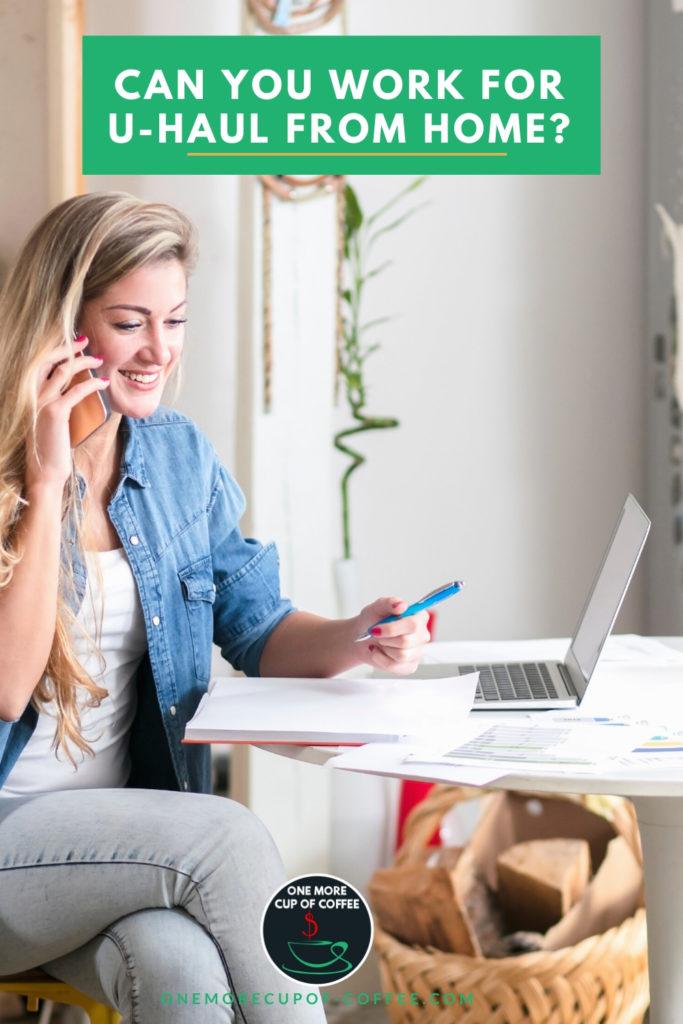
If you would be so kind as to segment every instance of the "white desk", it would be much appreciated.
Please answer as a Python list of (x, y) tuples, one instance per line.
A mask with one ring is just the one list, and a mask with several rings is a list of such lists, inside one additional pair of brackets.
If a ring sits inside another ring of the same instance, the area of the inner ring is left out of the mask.
[[(605, 773), (590, 778), (565, 772), (545, 775), (508, 775), (491, 784), (497, 788), (557, 792), (614, 794), (632, 798), (636, 807), (643, 847), (648, 927), (651, 1009), (650, 1024), (681, 1024), (683, 1020), (683, 828), (683, 769), (663, 771)], [(683, 667), (679, 669), (655, 670), (644, 697), (642, 716), (683, 730)], [(613, 665), (603, 669), (599, 667), (592, 682), (587, 707), (597, 709), (604, 698), (614, 708), (614, 699), (622, 686), (625, 693), (634, 683), (629, 671), (622, 672)], [(263, 747), (280, 755), (322, 765), (343, 748), (277, 746)], [(683, 651), (683, 638), (665, 638), (664, 642)], [(504, 713), (496, 713), (495, 719), (500, 722)], [(448, 645), (451, 659), (454, 645)]]

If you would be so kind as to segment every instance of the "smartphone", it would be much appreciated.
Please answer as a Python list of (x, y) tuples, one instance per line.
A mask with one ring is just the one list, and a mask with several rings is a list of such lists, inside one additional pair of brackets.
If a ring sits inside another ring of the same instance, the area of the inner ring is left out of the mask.
[[(91, 436), (109, 419), (111, 412), (109, 400), (106, 391), (97, 391), (88, 395), (73, 408), (70, 415), (69, 426), (71, 447), (76, 448)], [(88, 368), (74, 374), (69, 387), (83, 382), (96, 375), (93, 370)], [(87, 348), (82, 351), (85, 356), (89, 353)]]

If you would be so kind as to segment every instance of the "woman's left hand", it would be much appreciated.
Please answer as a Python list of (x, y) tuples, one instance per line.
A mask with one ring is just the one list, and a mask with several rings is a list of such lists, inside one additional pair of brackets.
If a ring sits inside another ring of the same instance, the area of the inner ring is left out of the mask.
[[(414, 672), (419, 664), (430, 638), (427, 626), (429, 616), (426, 610), (413, 615), (375, 627), (378, 631), (371, 636), (369, 640), (355, 645), (360, 649), (358, 653), (364, 662), (376, 668), (402, 675), (408, 675)], [(395, 597), (384, 597), (363, 608), (354, 621), (358, 627), (356, 636), (362, 635), (382, 619), (390, 615), (400, 615), (407, 609), (408, 603)]]

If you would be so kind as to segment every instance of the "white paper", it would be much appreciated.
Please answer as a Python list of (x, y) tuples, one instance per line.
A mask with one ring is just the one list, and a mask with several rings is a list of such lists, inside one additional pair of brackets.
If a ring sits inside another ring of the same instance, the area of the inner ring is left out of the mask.
[(343, 770), (398, 778), (476, 786), (484, 786), (496, 780), (503, 774), (499, 768), (488, 768), (477, 765), (439, 765), (406, 763), (405, 758), (412, 753), (419, 753), (414, 745), (401, 743), (397, 744), (371, 743), (345, 752), (329, 759), (327, 765)]
[(496, 724), (490, 724), (439, 757), (423, 753), (408, 755), (407, 760), (412, 763), (449, 764), (478, 764), (489, 767), (499, 765), (502, 773), (509, 773), (520, 768), (545, 770), (557, 767), (584, 769), (595, 768), (616, 756), (628, 753), (651, 734), (651, 728), (642, 724), (634, 725), (628, 721), (614, 719), (598, 722), (588, 717), (539, 714), (521, 716), (516, 722), (506, 721)]
[(473, 704), (477, 673), (468, 676), (427, 680), (399, 677), (390, 679), (310, 678), (220, 678), (215, 680), (187, 726), (185, 739), (204, 741), (239, 739), (245, 741), (354, 742), (406, 738), (437, 745), (457, 741), (459, 726), (466, 718)]
[(605, 714), (609, 715), (618, 714), (629, 715), (635, 720), (647, 719), (654, 728), (666, 727), (672, 730), (683, 729), (683, 672), (679, 666), (658, 666), (648, 667), (626, 664), (606, 664), (597, 668), (596, 673), (581, 704), (581, 711), (586, 714), (597, 715)]
[(683, 652), (665, 644), (655, 638), (631, 634), (611, 635), (606, 642), (600, 660), (606, 663), (617, 662), (622, 663), (627, 662), (634, 665), (652, 666), (683, 665)]

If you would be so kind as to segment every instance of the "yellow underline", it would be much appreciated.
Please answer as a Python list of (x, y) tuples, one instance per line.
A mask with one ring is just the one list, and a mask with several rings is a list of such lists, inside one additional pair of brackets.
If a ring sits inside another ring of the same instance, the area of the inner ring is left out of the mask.
[(439, 153), (419, 152), (393, 153), (359, 152), (262, 152), (246, 151), (244, 152), (189, 152), (185, 154), (190, 157), (225, 157), (229, 156), (242, 157), (305, 157), (309, 158), (316, 157), (333, 157), (337, 158), (356, 157), (374, 157), (378, 158), (397, 157), (503, 157), (509, 155), (505, 152), (453, 152)]

